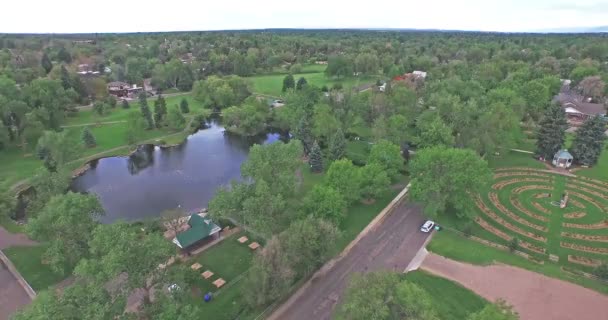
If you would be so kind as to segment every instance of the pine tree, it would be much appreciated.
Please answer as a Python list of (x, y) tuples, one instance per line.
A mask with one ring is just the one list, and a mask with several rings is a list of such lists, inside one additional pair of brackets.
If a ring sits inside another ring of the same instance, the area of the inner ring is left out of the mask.
[(181, 112), (185, 114), (189, 113), (189, 106), (188, 101), (184, 98), (183, 97), (180, 103), (180, 108)]
[(313, 138), (309, 122), (307, 117), (302, 117), (294, 131), (295, 138), (301, 141), (303, 145), (304, 151), (308, 155), (310, 151), (313, 143)]
[(300, 77), (297, 82), (296, 86), (296, 90), (301, 90), (306, 84), (307, 86), (307, 81), (304, 77)]
[(147, 102), (147, 96), (145, 92), (141, 92), (143, 93), (140, 93), (139, 98), (140, 108), (142, 115), (146, 121), (147, 125), (147, 129), (152, 129), (154, 126), (154, 122), (149, 108)]
[(157, 99), (154, 103), (154, 117), (155, 123), (157, 128), (160, 128), (167, 113), (166, 102), (163, 96), (159, 95)]
[(44, 53), (41, 59), (41, 65), (47, 74), (51, 71), (53, 67), (52, 63), (50, 59), (46, 53)]
[(537, 134), (537, 151), (539, 155), (547, 159), (551, 159), (557, 151), (561, 149), (565, 141), (565, 131), (568, 127), (565, 113), (562, 107), (558, 104), (552, 104), (546, 111), (539, 123), (539, 130)]
[(322, 172), (323, 170), (323, 158), (321, 150), (316, 140), (314, 142), (311, 149), (309, 157), (309, 163), (312, 171), (316, 173)]
[(339, 128), (336, 132), (331, 138), (329, 144), (329, 157), (332, 161), (341, 159), (345, 156), (346, 140), (344, 136), (343, 131)]
[(63, 64), (61, 67), (61, 80), (63, 88), (66, 90), (72, 87), (72, 82), (69, 74), (67, 70)]
[(293, 75), (290, 74), (286, 76), (285, 77), (283, 80), (283, 84), (282, 91), (285, 92), (289, 89), (293, 89), (295, 86), (295, 81)]
[(96, 146), (96, 140), (89, 128), (90, 127), (85, 127), (82, 133), (82, 139), (86, 147), (91, 148)]
[(125, 109), (129, 109), (130, 107), (129, 102), (125, 99), (126, 100), (122, 100), (122, 108)]
[(603, 119), (596, 116), (585, 121), (581, 127), (576, 132), (576, 136), (573, 142), (572, 149), (571, 151), (575, 161), (583, 165), (590, 166), (596, 164), (603, 149), (606, 138), (604, 133), (605, 129), (605, 123)]

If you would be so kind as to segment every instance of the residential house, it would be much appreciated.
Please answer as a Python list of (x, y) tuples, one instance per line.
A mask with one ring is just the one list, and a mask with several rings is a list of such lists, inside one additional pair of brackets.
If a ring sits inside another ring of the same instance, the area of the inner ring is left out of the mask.
[(116, 97), (121, 98), (133, 98), (138, 94), (143, 91), (143, 87), (139, 87), (135, 84), (131, 85), (125, 82), (118, 81), (114, 81), (107, 84), (108, 93)]
[(583, 97), (569, 90), (560, 92), (555, 98), (554, 101), (560, 104), (563, 108), (568, 117), (568, 120), (571, 125), (577, 125), (590, 117), (599, 116), (606, 116), (607, 113), (606, 108), (602, 103), (592, 103)]

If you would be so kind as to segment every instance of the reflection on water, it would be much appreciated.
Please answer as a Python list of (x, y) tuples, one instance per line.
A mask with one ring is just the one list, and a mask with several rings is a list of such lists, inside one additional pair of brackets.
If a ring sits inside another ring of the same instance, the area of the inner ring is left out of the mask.
[(73, 181), (72, 188), (77, 191), (94, 193), (98, 195), (107, 213), (102, 219), (103, 223), (120, 219), (133, 220), (158, 215), (164, 210), (180, 206), (186, 210), (192, 210), (205, 207), (219, 186), (227, 184), (230, 180), (239, 178), (241, 164), (246, 160), (249, 148), (255, 143), (270, 143), (287, 138), (277, 133), (269, 133), (255, 138), (247, 139), (228, 133), (219, 124), (213, 123), (207, 128), (189, 136), (185, 142), (176, 147), (162, 148), (151, 145), (142, 145), (129, 157), (113, 157), (101, 159), (91, 163), (91, 169)]

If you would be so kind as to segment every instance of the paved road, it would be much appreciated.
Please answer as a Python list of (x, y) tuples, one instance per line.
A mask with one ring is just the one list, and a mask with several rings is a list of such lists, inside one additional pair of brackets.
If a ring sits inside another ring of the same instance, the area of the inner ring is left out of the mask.
[(355, 272), (368, 272), (380, 270), (390, 270), (403, 272), (419, 250), (423, 246), (429, 234), (420, 233), (419, 228), (424, 219), (419, 208), (405, 201), (398, 207), (376, 228), (362, 238), (344, 258), (339, 261), (325, 274), (312, 281), (310, 286), (305, 289), (295, 299), (294, 303), (286, 303), (267, 319), (323, 320), (330, 319), (333, 312), (341, 297), (350, 277)]
[(8, 270), (4, 264), (0, 260), (0, 320), (7, 320), (11, 314), (30, 303), (31, 300), (24, 290)]

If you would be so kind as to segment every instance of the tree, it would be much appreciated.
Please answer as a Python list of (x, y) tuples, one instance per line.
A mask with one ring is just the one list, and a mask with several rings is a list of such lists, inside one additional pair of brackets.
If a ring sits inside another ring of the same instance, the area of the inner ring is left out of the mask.
[(602, 96), (604, 92), (605, 85), (600, 76), (588, 76), (583, 79), (579, 84), (580, 89), (582, 94), (587, 97), (598, 98)]
[(329, 186), (338, 191), (349, 204), (351, 204), (360, 199), (361, 191), (361, 184), (360, 175), (357, 167), (354, 166), (351, 160), (347, 159), (341, 159), (333, 162), (330, 166), (325, 177), (325, 183)]
[(565, 141), (565, 131), (568, 126), (564, 109), (558, 104), (552, 104), (546, 111), (539, 123), (539, 129), (537, 133), (537, 140), (536, 145), (538, 154), (547, 159), (551, 159), (557, 151), (561, 149)]
[(300, 140), (303, 146), (305, 154), (309, 154), (314, 142), (308, 118), (305, 116), (299, 119), (299, 121), (294, 131), (294, 138)]
[(68, 71), (67, 70), (64, 65), (61, 65), (61, 70), (60, 68), (61, 76), (61, 80), (63, 88), (66, 90), (72, 87), (72, 81)]
[(317, 173), (319, 173), (323, 171), (323, 157), (322, 152), (317, 142), (315, 141), (309, 156), (309, 162), (312, 172)]
[(93, 105), (93, 109), (95, 113), (96, 113), (100, 116), (102, 116), (104, 114), (105, 110), (105, 105), (104, 103), (100, 101), (96, 101)]
[(104, 101), (110, 108), (114, 109), (117, 105), (117, 101), (116, 98), (112, 95), (108, 95), (104, 100), (106, 101)]
[(332, 76), (340, 78), (348, 76), (352, 76), (353, 72), (353, 63), (348, 58), (341, 55), (336, 55), (338, 56), (333, 56), (329, 57), (328, 62), (327, 68), (326, 68), (325, 72), (328, 76)]
[(154, 122), (149, 108), (147, 102), (147, 96), (145, 92), (141, 92), (139, 96), (139, 101), (141, 114), (146, 122), (147, 126), (147, 129), (152, 129), (154, 126)]
[(96, 146), (96, 140), (92, 133), (91, 132), (88, 126), (83, 129), (82, 136), (81, 136), (84, 143), (86, 147), (91, 148)]
[(147, 127), (145, 119), (141, 116), (140, 112), (134, 110), (129, 112), (127, 115), (127, 122), (125, 134), (125, 141), (130, 145), (135, 145), (137, 141), (141, 139), (144, 131)]
[(57, 58), (58, 60), (69, 64), (70, 63), (72, 62), (72, 58), (71, 55), (65, 47), (61, 47), (58, 52), (57, 54)]
[(245, 79), (235, 76), (220, 78), (216, 76), (210, 76), (205, 80), (196, 81), (193, 86), (193, 97), (202, 103), (206, 107), (216, 109), (220, 109), (234, 105), (238, 105), (243, 101), (251, 94), (248, 83)]
[(175, 107), (171, 108), (167, 117), (167, 122), (170, 128), (175, 131), (183, 129), (186, 123), (186, 121), (183, 115), (180, 111), (176, 105)]
[(282, 92), (285, 92), (289, 90), (290, 89), (294, 89), (295, 87), (295, 82), (294, 78), (292, 74), (288, 74), (288, 75), (284, 77), (283, 82)]
[(361, 185), (361, 194), (365, 200), (370, 201), (375, 198), (385, 193), (390, 185), (390, 179), (382, 166), (376, 163), (372, 163), (366, 165), (360, 169), (359, 169)]
[(338, 120), (335, 116), (330, 106), (326, 104), (319, 104), (314, 106), (312, 120), (313, 125), (312, 130), (314, 137), (318, 140), (323, 142), (328, 141), (333, 134), (340, 128), (340, 124)]
[(163, 121), (167, 113), (166, 101), (162, 95), (159, 95), (157, 99), (154, 103), (154, 120), (157, 128), (161, 127), (164, 121)]
[(286, 210), (287, 203), (281, 193), (272, 193), (269, 184), (264, 180), (258, 180), (249, 190), (246, 197), (242, 197), (242, 211), (239, 215), (240, 221), (260, 233), (266, 236), (270, 236), (276, 233), (288, 222), (289, 214)]
[(53, 65), (51, 61), (46, 52), (44, 53), (43, 54), (41, 60), (41, 65), (47, 75), (52, 69), (53, 67)]
[(306, 215), (312, 215), (312, 216), (330, 221), (337, 225), (343, 220), (347, 206), (347, 203), (342, 194), (336, 190), (329, 186), (320, 184), (314, 186), (304, 199), (303, 210)]
[(605, 131), (605, 122), (600, 116), (595, 116), (595, 117), (587, 119), (583, 124), (576, 132), (575, 138), (573, 142), (571, 151), (576, 161), (582, 165), (591, 166), (596, 164), (604, 148), (604, 141), (606, 140)]
[(250, 104), (246, 104), (241, 106), (235, 106), (224, 109), (222, 114), (227, 130), (246, 136), (254, 136), (263, 133), (266, 128), (266, 121), (268, 113), (268, 107), (261, 104), (254, 105)]
[(508, 305), (504, 300), (499, 299), (496, 303), (492, 304), (488, 304), (480, 311), (473, 314), (468, 317), (468, 320), (518, 320), (519, 318), (518, 314), (514, 311), (512, 307)]
[(472, 209), (471, 195), (475, 194), (487, 185), (491, 179), (491, 172), (486, 162), (471, 150), (449, 148), (440, 146), (424, 149), (419, 151), (411, 162), (410, 171), (413, 178), (411, 182), (410, 195), (413, 200), (423, 204), (425, 213), (432, 217), (441, 212), (445, 212), (448, 208), (461, 218), (472, 218), (476, 211)]
[(399, 171), (403, 168), (404, 160), (400, 152), (400, 147), (388, 141), (384, 140), (380, 140), (380, 141), (372, 146), (368, 159), (367, 164), (376, 163), (380, 165), (386, 172), (389, 177), (393, 180), (397, 179), (399, 176)]
[(352, 277), (346, 290), (344, 301), (338, 313), (344, 319), (360, 320), (367, 319), (381, 320), (398, 319), (427, 320), (438, 320), (431, 296), (422, 288), (415, 284), (408, 281), (407, 277), (402, 281), (396, 273), (384, 272), (374, 272), (366, 274), (356, 274)]
[(452, 135), (452, 129), (435, 113), (424, 113), (417, 121), (418, 136), (416, 140), (419, 147), (423, 148), (442, 145), (445, 146), (454, 146), (454, 138)]
[(125, 109), (129, 109), (130, 107), (130, 106), (129, 102), (125, 99), (123, 99), (122, 102), (122, 108)]
[(608, 263), (604, 261), (605, 262), (603, 262), (593, 270), (593, 274), (598, 277), (604, 280), (608, 280)]
[(186, 114), (190, 112), (188, 101), (184, 98), (182, 98), (182, 100), (180, 102), (180, 109), (182, 113)]
[(53, 168), (47, 167), (48, 169), (52, 171), (56, 169), (56, 167), (61, 167), (77, 155), (80, 147), (80, 144), (75, 140), (78, 138), (68, 135), (68, 131), (59, 132), (49, 131), (45, 131), (42, 137), (39, 138), (37, 148), (38, 154), (41, 160), (51, 162), (55, 164)]
[(307, 81), (304, 77), (300, 77), (298, 80), (295, 88), (297, 89), (295, 90), (299, 90), (303, 89), (303, 87), (307, 85)]
[(105, 287), (96, 283), (84, 281), (78, 281), (59, 292), (58, 290), (49, 290), (41, 291), (33, 301), (24, 309), (16, 313), (12, 319), (17, 320), (30, 320), (61, 319), (70, 320), (89, 319), (94, 320), (115, 319), (121, 316), (124, 312), (126, 301), (124, 297), (118, 299), (111, 297)]
[(45, 258), (54, 270), (63, 274), (75, 267), (80, 260), (88, 255), (88, 249), (87, 242), (93, 230), (98, 224), (97, 220), (103, 213), (103, 209), (95, 195), (87, 195), (69, 192), (67, 194), (53, 196), (43, 210), (27, 223), (27, 233), (36, 240), (49, 242), (49, 246), (45, 254)]
[(34, 197), (29, 202), (27, 206), (27, 211), (35, 214), (43, 210), (44, 207), (50, 199), (52, 197), (56, 195), (64, 194), (69, 187), (71, 182), (71, 173), (68, 169), (60, 169), (55, 172), (51, 172), (47, 170), (42, 170), (37, 174), (36, 174), (32, 180), (32, 188), (36, 191)]
[(329, 160), (333, 161), (341, 159), (345, 156), (346, 146), (346, 140), (344, 136), (343, 132), (339, 127), (338, 129), (331, 138), (329, 144)]
[(74, 271), (76, 275), (101, 283), (116, 279), (122, 274), (127, 274), (127, 281), (121, 284), (123, 292), (129, 292), (136, 288), (144, 288), (145, 296), (149, 297), (151, 288), (162, 280), (167, 268), (159, 268), (158, 266), (167, 262), (174, 250), (174, 246), (159, 233), (143, 233), (139, 228), (122, 221), (110, 224), (100, 224), (92, 232), (90, 241), (88, 242), (90, 257), (81, 260)]

